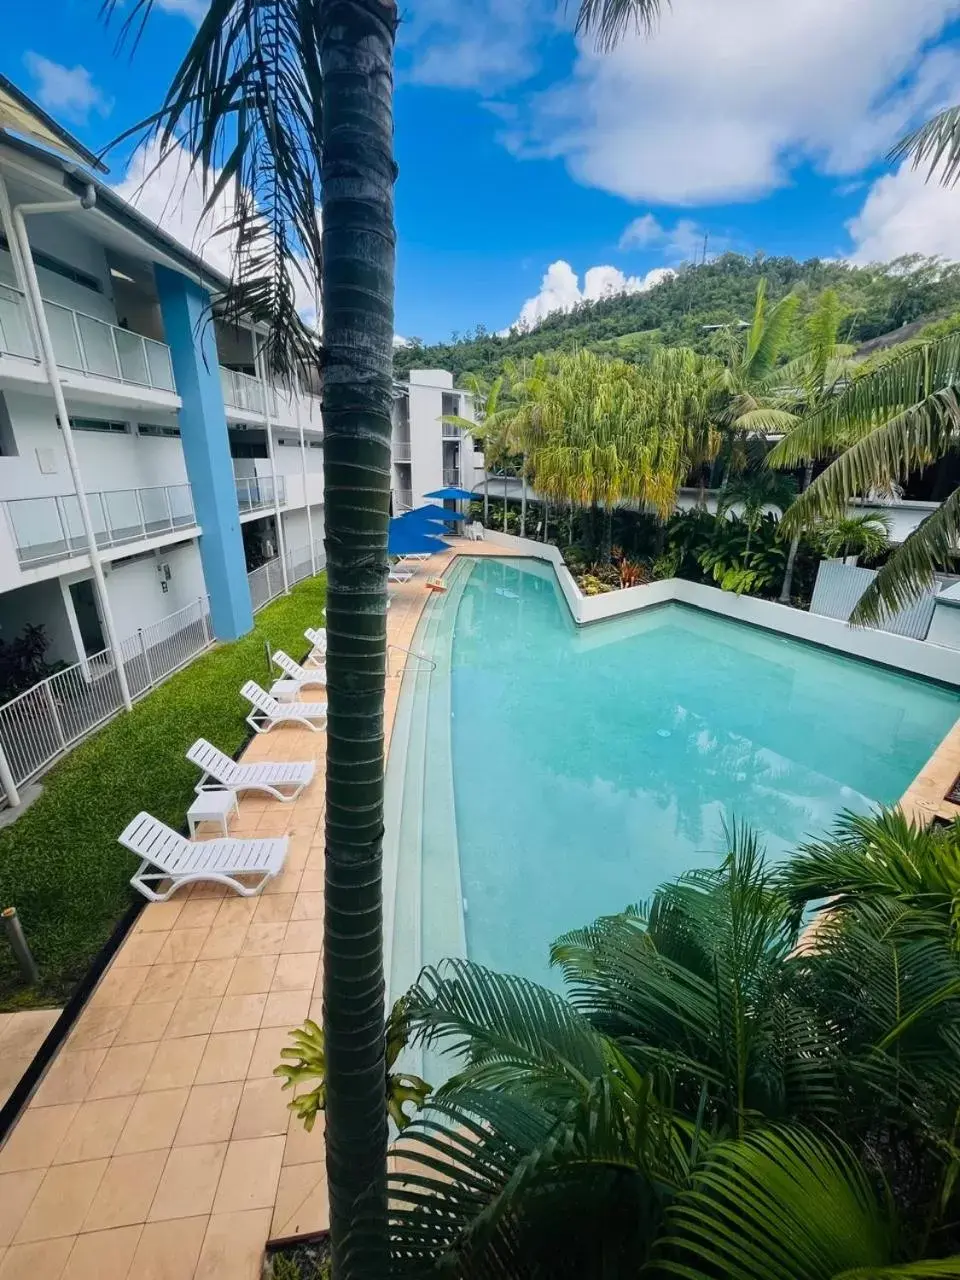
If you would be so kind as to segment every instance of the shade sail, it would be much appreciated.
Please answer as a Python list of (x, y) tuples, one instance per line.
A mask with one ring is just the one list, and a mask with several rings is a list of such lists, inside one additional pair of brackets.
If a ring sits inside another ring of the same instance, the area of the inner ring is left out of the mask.
[(457, 501), (467, 501), (472, 500), (477, 496), (471, 492), (459, 487), (448, 487), (427, 493), (423, 496), (434, 499)]

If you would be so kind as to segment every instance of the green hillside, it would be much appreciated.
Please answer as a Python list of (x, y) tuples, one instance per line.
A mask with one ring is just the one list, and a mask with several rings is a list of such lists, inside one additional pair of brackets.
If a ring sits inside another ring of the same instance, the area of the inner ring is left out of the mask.
[[(819, 292), (832, 286), (846, 309), (843, 338), (859, 344), (918, 320), (933, 320), (960, 310), (960, 266), (914, 256), (886, 264), (859, 267), (816, 259), (800, 262), (788, 257), (743, 256), (729, 253), (703, 265), (681, 267), (677, 276), (644, 293), (618, 296), (594, 303), (584, 303), (571, 313), (552, 315), (534, 330), (501, 337), (478, 326), (474, 334), (433, 345), (416, 344), (395, 351), (395, 371), (399, 377), (412, 367), (438, 367), (452, 370), (457, 378), (470, 371), (489, 377), (497, 372), (504, 358), (520, 359), (551, 350), (569, 350), (579, 346), (631, 360), (641, 360), (654, 344), (687, 345), (701, 351), (722, 350), (727, 335), (707, 325), (725, 326), (750, 319), (758, 280), (766, 278), (769, 298), (774, 301), (792, 290), (802, 295), (802, 313), (811, 307)], [(796, 326), (797, 342), (802, 339), (802, 326)]]

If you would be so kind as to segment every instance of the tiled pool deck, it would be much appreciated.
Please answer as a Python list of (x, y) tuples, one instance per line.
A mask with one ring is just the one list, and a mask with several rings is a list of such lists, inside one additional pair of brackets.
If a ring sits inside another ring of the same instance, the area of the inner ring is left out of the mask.
[[(288, 1031), (308, 1015), (320, 1018), (323, 896), (323, 772), (326, 735), (286, 727), (253, 739), (244, 759), (316, 759), (316, 782), (292, 805), (244, 797), (232, 835), (291, 835), (286, 870), (260, 898), (243, 899), (213, 886), (197, 886), (164, 904), (148, 904), (0, 1152), (0, 1280), (258, 1280), (265, 1241), (328, 1225), (322, 1126), (308, 1136), (286, 1110), (286, 1097), (272, 1073)], [(56, 1011), (0, 1016), (0, 1088), (12, 1086), (55, 1019)], [(903, 798), (917, 816), (943, 811), (942, 794), (960, 771), (960, 722)], [(390, 587), (389, 644), (409, 648), (426, 597), (424, 578), (442, 572), (455, 550), (423, 564), (411, 583)], [(388, 679), (385, 712), (389, 736), (401, 681)], [(474, 554), (505, 554), (502, 548), (470, 543), (456, 547)], [(390, 651), (390, 671), (400, 672), (406, 655)]]
[[(273, 1075), (289, 1030), (309, 1015), (320, 1019), (322, 940), (325, 734), (284, 727), (253, 739), (244, 759), (316, 760), (318, 777), (296, 802), (283, 804), (247, 793), (230, 828), (233, 835), (290, 835), (290, 850), (285, 870), (259, 898), (243, 899), (217, 886), (194, 886), (165, 903), (147, 905), (0, 1152), (0, 1280), (258, 1280), (265, 1241), (328, 1226), (322, 1125), (308, 1135), (286, 1109), (288, 1098)], [(422, 564), (413, 582), (390, 586), (389, 644), (409, 648), (426, 596), (424, 580), (444, 570), (455, 550)], [(7, 1041), (11, 1088), (57, 1016), (56, 1010), (0, 1018), (0, 1072)], [(387, 682), (385, 714), (389, 736), (401, 681), (394, 675)], [(400, 673), (406, 656), (389, 652), (390, 671)], [(503, 554), (502, 549), (469, 543), (470, 552)]]

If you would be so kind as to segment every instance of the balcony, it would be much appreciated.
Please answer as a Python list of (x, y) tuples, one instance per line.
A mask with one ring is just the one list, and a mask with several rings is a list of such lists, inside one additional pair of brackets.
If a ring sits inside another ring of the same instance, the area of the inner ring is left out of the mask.
[[(168, 345), (111, 324), (97, 318), (45, 300), (44, 309), (58, 367), (66, 371), (77, 372), (114, 382), (177, 394)], [(18, 290), (0, 284), (0, 352), (39, 363), (39, 355), (31, 329), (24, 295)]]
[[(236, 479), (237, 500), (241, 515), (257, 510), (273, 509), (275, 505), (274, 484), (272, 477), (238, 477)], [(286, 504), (286, 492), (285, 477), (279, 474), (276, 479), (276, 498), (281, 506)]]
[(441, 422), (442, 432), (442, 439), (449, 440), (458, 440), (462, 439), (464, 432), (462, 428), (451, 423)]
[[(181, 485), (89, 492), (87, 501), (98, 547), (111, 548), (144, 540), (194, 526), (196, 522), (190, 485)], [(4, 506), (21, 568), (33, 568), (66, 558), (86, 554), (87, 548), (77, 496), (71, 495), (6, 500)]]
[[(264, 385), (258, 378), (220, 366), (220, 373), (224, 402), (227, 407), (262, 417), (266, 416)], [(275, 388), (269, 385), (268, 390), (269, 409), (272, 415), (276, 414), (277, 405)]]
[(460, 468), (444, 468), (442, 473), (444, 486), (460, 487), (461, 483)]
[(401, 442), (394, 441), (392, 444), (392, 456), (394, 462), (405, 463), (411, 462), (411, 444), (409, 441)]
[(406, 489), (393, 490), (394, 508), (395, 512), (401, 512), (412, 509), (412, 490)]

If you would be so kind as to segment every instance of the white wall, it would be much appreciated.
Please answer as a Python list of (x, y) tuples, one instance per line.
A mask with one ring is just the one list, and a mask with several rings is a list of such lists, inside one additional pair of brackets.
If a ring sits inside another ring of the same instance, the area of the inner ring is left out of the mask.
[[(282, 520), (287, 549), (295, 551), (309, 547), (306, 512), (304, 508), (282, 512)], [(322, 539), (324, 532), (324, 510), (321, 504), (311, 505), (312, 532), (314, 540)]]
[(0, 595), (0, 639), (8, 642), (16, 638), (27, 624), (43, 625), (49, 644), (45, 657), (49, 662), (62, 661), (72, 665), (77, 656), (59, 582), (55, 579), (28, 585)]
[[(895, 503), (850, 503), (846, 512), (851, 516), (861, 515), (877, 511), (887, 518), (890, 531), (889, 538), (894, 543), (899, 544), (933, 511), (939, 507), (940, 503), (903, 500)], [(678, 493), (677, 508), (682, 511), (692, 510), (698, 505), (699, 491), (685, 488)], [(705, 509), (714, 515), (717, 507), (717, 497), (715, 491), (705, 495)], [(739, 516), (742, 510), (741, 504), (734, 504), (729, 511)], [(776, 511), (774, 507), (767, 507), (766, 511)]]
[[(102, 291), (98, 292), (38, 265), (37, 271), (42, 298), (63, 305), (114, 324), (118, 319), (113, 296), (112, 282), (103, 246), (78, 231), (62, 215), (39, 215), (28, 220), (28, 232), (31, 246), (62, 262), (74, 267), (99, 281)], [(0, 281), (16, 288), (16, 278), (9, 252), (0, 250)]]
[[(107, 590), (118, 635), (121, 640), (187, 606), (207, 594), (197, 542), (193, 541), (162, 550), (118, 567), (107, 566)], [(168, 563), (172, 574), (165, 593), (162, 587), (163, 579), (156, 566)], [(75, 576), (89, 577), (89, 573)]]
[[(440, 421), (443, 409), (442, 392), (454, 390), (452, 373), (442, 370), (411, 370), (409, 376), (409, 410), (413, 506), (418, 506), (428, 501), (426, 494), (443, 486), (443, 425)], [(459, 442), (461, 481), (472, 487), (474, 477), (472, 437), (464, 436)], [(461, 416), (471, 419), (475, 418), (473, 400), (468, 393), (461, 391)], [(395, 466), (394, 485), (399, 485)]]

